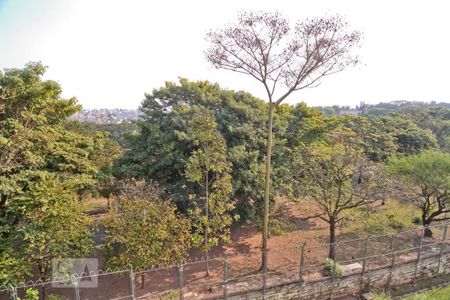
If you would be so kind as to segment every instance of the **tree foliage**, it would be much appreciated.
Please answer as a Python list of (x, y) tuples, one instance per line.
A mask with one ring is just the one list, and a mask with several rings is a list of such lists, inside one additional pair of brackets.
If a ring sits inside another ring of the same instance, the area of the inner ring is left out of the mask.
[[(95, 192), (98, 178), (103, 176), (103, 167), (110, 164), (118, 152), (106, 135), (100, 132), (87, 134), (70, 128), (67, 123), (69, 117), (80, 109), (75, 98), (65, 99), (61, 98), (61, 88), (57, 82), (41, 79), (46, 69), (41, 63), (29, 63), (22, 69), (7, 69), (0, 73), (0, 257), (1, 266), (6, 266), (1, 272), (4, 281), (19, 281), (24, 279), (23, 275), (32, 271), (35, 263), (40, 263), (43, 277), (48, 269), (48, 259), (65, 255), (71, 257), (83, 252), (87, 242), (85, 216), (73, 200), (75, 194), (80, 200), (86, 192)], [(14, 264), (19, 267), (15, 268), (8, 267)]]
[(357, 56), (353, 52), (353, 48), (359, 44), (361, 35), (359, 31), (351, 30), (346, 22), (338, 16), (325, 18), (315, 18), (299, 21), (291, 31), (288, 20), (277, 13), (244, 13), (239, 14), (237, 23), (219, 30), (209, 32), (207, 36), (210, 46), (206, 51), (206, 57), (215, 67), (249, 75), (258, 81), (263, 85), (268, 97), (268, 107), (267, 138), (265, 166), (263, 230), (262, 243), (263, 248), (262, 267), (267, 270), (267, 242), (268, 236), (271, 175), (273, 115), (273, 109), (292, 93), (318, 84), (323, 77), (336, 73), (358, 62)]
[(156, 185), (142, 181), (130, 181), (120, 185), (120, 191), (114, 202), (114, 208), (109, 211), (102, 223), (105, 228), (105, 235), (104, 242), (107, 266), (113, 268), (141, 268), (158, 265), (169, 265), (182, 262), (185, 258), (191, 242), (190, 231), (191, 225), (188, 220), (177, 213), (174, 205), (164, 201), (164, 195)]
[(2, 262), (0, 269), (0, 282), (19, 282), (32, 274), (36, 265), (42, 280), (48, 280), (52, 260), (57, 258), (78, 257), (88, 254), (91, 250), (92, 242), (89, 218), (81, 210), (77, 195), (70, 184), (63, 183), (56, 175), (49, 172), (41, 171), (29, 173), (27, 189), (19, 192), (12, 197), (4, 212), (5, 219), (10, 221), (2, 227), (2, 243), (0, 257)]
[(206, 257), (206, 274), (209, 275), (208, 253), (212, 247), (218, 245), (220, 241), (226, 242), (230, 242), (230, 229), (233, 219), (230, 213), (234, 208), (234, 204), (229, 197), (232, 191), (231, 177), (228, 172), (231, 170), (231, 166), (226, 157), (226, 146), (223, 138), (216, 129), (217, 126), (212, 116), (207, 113), (197, 112), (189, 123), (188, 134), (187, 138), (193, 141), (196, 148), (192, 153), (188, 160), (186, 167), (185, 175), (189, 181), (196, 183), (200, 188), (198, 193), (193, 195), (194, 208), (188, 211), (192, 219), (195, 231), (194, 238), (195, 243), (204, 250)]
[(355, 208), (362, 207), (383, 199), (386, 186), (380, 167), (368, 160), (364, 155), (363, 149), (359, 147), (354, 135), (345, 131), (339, 130), (332, 133), (331, 142), (321, 141), (314, 142), (307, 147), (300, 148), (297, 159), (295, 172), (298, 172), (298, 181), (303, 194), (313, 201), (323, 214), (319, 217), (329, 224), (330, 234), (330, 249), (329, 258), (335, 259), (336, 226), (345, 218), (344, 212)]
[[(393, 156), (388, 162), (394, 174), (398, 176), (399, 183), (398, 188), (404, 198), (412, 202), (421, 212), (422, 225), (429, 225), (432, 221), (446, 220), (450, 218), (445, 214), (450, 213), (450, 154), (446, 153), (431, 151), (427, 151), (416, 155), (398, 158)], [(430, 235), (431, 231), (427, 230), (427, 234)]]
[[(266, 135), (264, 119), (268, 109), (262, 100), (258, 100), (247, 93), (221, 89), (218, 85), (205, 82), (191, 82), (182, 78), (178, 84), (169, 82), (163, 87), (147, 95), (141, 106), (142, 118), (138, 123), (140, 128), (139, 134), (132, 139), (130, 148), (116, 165), (116, 176), (121, 177), (136, 177), (154, 181), (167, 190), (172, 199), (182, 211), (187, 211), (189, 204), (189, 195), (195, 193), (195, 185), (185, 177), (185, 169), (189, 158), (196, 147), (194, 141), (187, 139), (189, 123), (195, 113), (199, 111), (205, 111), (213, 117), (217, 125), (217, 130), (226, 142), (226, 158), (233, 166), (230, 172), (233, 189), (231, 196), (236, 202), (236, 209), (243, 220), (255, 217), (261, 207), (263, 196), (264, 168), (263, 164)], [(281, 174), (286, 167), (284, 152), (285, 142), (280, 133), (280, 138), (275, 140), (274, 160), (278, 163), (273, 172)], [(286, 120), (276, 113), (274, 128), (277, 132), (284, 133), (287, 125)], [(286, 178), (280, 176), (274, 183), (275, 189), (281, 189)]]

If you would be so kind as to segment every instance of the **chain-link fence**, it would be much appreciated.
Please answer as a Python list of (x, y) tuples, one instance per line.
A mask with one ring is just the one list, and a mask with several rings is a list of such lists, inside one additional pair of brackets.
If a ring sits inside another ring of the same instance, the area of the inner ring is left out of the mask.
[[(413, 281), (420, 277), (420, 265), (422, 259), (432, 256), (437, 258), (437, 266), (432, 272), (437, 275), (444, 269), (442, 258), (450, 249), (449, 245), (448, 222), (430, 227), (409, 229), (390, 235), (377, 235), (343, 241), (333, 244), (336, 264), (332, 264), (332, 270), (326, 271), (324, 262), (329, 257), (330, 244), (310, 247), (305, 243), (288, 247), (273, 248), (268, 250), (269, 269), (260, 270), (262, 251), (253, 251), (226, 256), (214, 257), (207, 259), (191, 260), (181, 265), (161, 268), (146, 268), (142, 270), (97, 271), (72, 275), (64, 280), (45, 282), (30, 282), (22, 286), (3, 286), (0, 290), (0, 300), (23, 298), (28, 288), (37, 289), (43, 299), (207, 299), (222, 298), (226, 299), (232, 295), (254, 291), (259, 291), (264, 294), (267, 289), (289, 283), (298, 282), (300, 288), (309, 282), (329, 277), (333, 281), (338, 269), (345, 274), (360, 274), (361, 282), (361, 290), (363, 290), (364, 275), (369, 272), (381, 268), (388, 270), (385, 285), (388, 290), (396, 281), (394, 268), (402, 262), (415, 262)], [(432, 230), (432, 237), (427, 237), (426, 230)], [(205, 276), (208, 264), (209, 276)], [(332, 288), (327, 293), (333, 294)]]

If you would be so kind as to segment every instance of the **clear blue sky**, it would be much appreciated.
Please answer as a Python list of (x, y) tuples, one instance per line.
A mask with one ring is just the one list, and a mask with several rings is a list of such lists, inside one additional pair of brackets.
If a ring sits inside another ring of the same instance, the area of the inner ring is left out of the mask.
[(240, 10), (277, 10), (293, 20), (306, 17), (337, 13), (345, 15), (351, 24), (365, 32), (365, 41), (360, 51), (363, 64), (356, 68), (327, 78), (320, 87), (299, 92), (290, 97), (287, 101), (294, 103), (301, 100), (313, 105), (357, 105), (361, 100), (369, 103), (402, 99), (430, 101), (434, 100), (450, 102), (450, 92), (447, 72), (450, 68), (450, 47), (449, 34), (450, 22), (446, 1), (386, 1), (326, 0), (312, 1), (262, 0), (196, 1), (168, 0), (163, 1), (65, 0), (0, 0), (0, 68), (19, 67), (30, 61), (41, 61), (49, 67), (46, 77), (59, 81), (66, 97), (76, 96), (86, 108), (114, 107), (137, 108), (143, 98), (143, 94), (161, 86), (167, 80), (176, 81), (179, 76), (195, 80), (208, 80), (219, 83), (226, 88), (247, 90), (260, 97), (264, 97), (264, 90), (249, 77), (211, 68), (203, 57), (203, 51), (207, 45), (203, 38), (207, 30), (233, 21)]

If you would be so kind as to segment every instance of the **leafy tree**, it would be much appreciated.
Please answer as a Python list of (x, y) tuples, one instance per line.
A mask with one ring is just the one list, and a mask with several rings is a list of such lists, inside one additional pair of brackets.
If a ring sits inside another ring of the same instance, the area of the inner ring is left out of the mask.
[(234, 204), (230, 201), (229, 197), (232, 191), (231, 178), (228, 172), (231, 170), (231, 166), (227, 160), (226, 155), (226, 147), (223, 138), (216, 130), (216, 124), (212, 116), (207, 113), (196, 113), (189, 125), (188, 138), (193, 141), (197, 148), (192, 153), (187, 162), (185, 175), (189, 181), (196, 183), (203, 190), (194, 199), (195, 206), (190, 213), (194, 220), (195, 235), (197, 244), (200, 244), (205, 253), (206, 259), (206, 275), (209, 276), (209, 270), (208, 253), (212, 247), (218, 245), (219, 241), (229, 242), (230, 229), (233, 219), (229, 213), (234, 209)]
[(8, 264), (3, 267), (12, 269), (0, 271), (4, 276), (1, 280), (5, 282), (12, 281), (19, 281), (25, 277), (33, 274), (34, 266), (36, 266), (41, 280), (45, 281), (49, 279), (52, 261), (54, 258), (80, 257), (90, 252), (92, 242), (89, 219), (82, 211), (76, 194), (70, 185), (64, 183), (53, 174), (44, 171), (34, 173), (27, 178), (28, 189), (14, 196), (4, 213), (8, 217), (20, 219), (19, 223), (14, 226), (7, 224), (8, 234), (3, 240), (5, 246), (2, 259), (6, 258), (7, 262), (14, 258), (14, 267)]
[(328, 122), (329, 118), (326, 118), (324, 114), (315, 108), (309, 107), (304, 103), (301, 103), (294, 106), (291, 110), (291, 114), (287, 131), (288, 148), (293, 149), (303, 144), (308, 144), (314, 141), (322, 139), (328, 131), (335, 127), (335, 125)]
[[(61, 225), (62, 220), (51, 218), (57, 213), (68, 218), (64, 223), (72, 224), (84, 221), (84, 215), (72, 203), (73, 194), (81, 198), (87, 192), (95, 192), (98, 178), (103, 176), (102, 166), (110, 164), (114, 157), (108, 138), (102, 134), (84, 134), (66, 127), (68, 118), (80, 109), (75, 98), (67, 99), (61, 98), (61, 88), (57, 82), (41, 79), (46, 69), (41, 63), (29, 63), (22, 69), (7, 69), (0, 73), (0, 253), (0, 266), (10, 266), (18, 263), (19, 267), (0, 270), (2, 281), (24, 281), (25, 276), (32, 270), (40, 255), (47, 257), (59, 257), (67, 245), (62, 241), (60, 249), (46, 237), (59, 241), (58, 230), (69, 235), (68, 229)], [(18, 243), (19, 234), (32, 238), (41, 243), (48, 245), (48, 253), (42, 254), (44, 250), (40, 248), (33, 249), (34, 243), (22, 248), (23, 243)], [(44, 184), (49, 184), (48, 201), (41, 198), (44, 193), (41, 189)], [(73, 210), (72, 215), (61, 207), (62, 203)], [(79, 246), (84, 249), (84, 240), (80, 235)], [(20, 260), (20, 255), (31, 257), (29, 261)], [(60, 201), (52, 198), (59, 193)], [(46, 220), (40, 220), (37, 215), (46, 217)], [(51, 215), (47, 217), (41, 209)], [(23, 253), (31, 250), (31, 255)], [(25, 235), (24, 230), (32, 231)], [(74, 244), (72, 249), (78, 249)], [(74, 229), (73, 235), (78, 231)]]
[[(212, 31), (206, 36), (211, 45), (206, 52), (206, 59), (216, 67), (248, 75), (259, 81), (263, 85), (268, 97), (267, 149), (266, 153), (265, 172), (263, 234), (262, 243), (263, 249), (262, 268), (267, 270), (267, 247), (271, 169), (272, 147), (272, 128), (274, 108), (293, 92), (318, 84), (319, 80), (325, 76), (341, 71), (346, 67), (357, 63), (357, 58), (350, 52), (360, 42), (360, 32), (348, 30), (348, 24), (339, 17), (316, 18), (298, 22), (292, 32), (287, 20), (277, 13), (241, 13), (236, 24), (217, 31)], [(282, 87), (283, 91), (277, 92)]]
[[(221, 89), (218, 85), (207, 82), (191, 82), (182, 78), (178, 84), (167, 82), (165, 86), (146, 95), (141, 107), (141, 120), (137, 122), (140, 129), (138, 134), (132, 138), (130, 148), (116, 164), (115, 173), (118, 178), (133, 177), (156, 181), (162, 187), (167, 190), (171, 198), (182, 211), (186, 212), (190, 202), (188, 197), (195, 192), (195, 185), (184, 176), (187, 161), (196, 147), (193, 142), (186, 139), (189, 123), (195, 111), (208, 111), (217, 123), (217, 130), (225, 140), (227, 146), (226, 151), (228, 161), (233, 165), (231, 172), (233, 190), (230, 196), (236, 203), (236, 209), (242, 220), (253, 219), (260, 210), (263, 198), (264, 166), (261, 162), (264, 157), (264, 151), (266, 144), (265, 117), (267, 110), (265, 103), (247, 93)], [(273, 160), (277, 162), (274, 172), (279, 174), (286, 168), (283, 164), (285, 150), (281, 134), (286, 131), (287, 124), (277, 112), (273, 129), (279, 133), (280, 138), (275, 144)], [(284, 184), (285, 178), (280, 176), (274, 180), (274, 191), (279, 191)]]
[(141, 181), (130, 181), (128, 182), (121, 182), (118, 188), (119, 192), (115, 200), (115, 209), (110, 210), (102, 223), (105, 227), (105, 236), (104, 240), (106, 260), (106, 266), (113, 268), (128, 268), (132, 266), (136, 268), (158, 265), (169, 265), (182, 262), (187, 255), (191, 240), (190, 232), (191, 228), (190, 222), (178, 214), (174, 205), (167, 203), (161, 190), (154, 184)]
[(425, 130), (419, 127), (409, 118), (403, 115), (391, 115), (384, 117), (370, 117), (340, 116), (335, 118), (337, 126), (346, 127), (357, 133), (361, 140), (366, 156), (370, 159), (376, 162), (385, 161), (389, 156), (396, 155), (411, 155), (419, 153), (425, 150), (434, 149), (438, 146), (434, 134), (429, 130)]
[(439, 147), (441, 151), (450, 152), (450, 108), (438, 107), (440, 108), (420, 109), (411, 109), (402, 111), (402, 115), (404, 115), (410, 118), (416, 124), (421, 128), (425, 130), (431, 130), (436, 137)]
[(363, 149), (359, 147), (355, 137), (345, 131), (334, 131), (331, 142), (321, 141), (314, 142), (307, 147), (300, 147), (298, 154), (295, 172), (298, 172), (299, 180), (303, 189), (302, 193), (309, 198), (322, 212), (320, 218), (329, 224), (330, 238), (329, 258), (335, 260), (336, 227), (344, 219), (346, 211), (360, 207), (366, 206), (379, 200), (383, 199), (386, 185), (382, 172), (379, 167), (367, 159), (364, 155)]
[[(424, 226), (429, 226), (432, 222), (450, 219), (446, 214), (450, 212), (450, 154), (446, 153), (431, 151), (427, 151), (416, 155), (398, 158), (393, 157), (389, 160), (389, 164), (394, 174), (397, 175), (400, 182), (398, 189), (406, 199), (412, 202), (421, 212), (421, 219)], [(425, 232), (426, 236), (433, 236), (431, 231), (428, 227)]]

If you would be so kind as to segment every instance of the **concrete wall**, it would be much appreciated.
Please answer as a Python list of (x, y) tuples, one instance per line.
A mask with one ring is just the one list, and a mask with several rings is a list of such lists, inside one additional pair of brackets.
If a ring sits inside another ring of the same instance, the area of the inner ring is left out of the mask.
[[(334, 283), (331, 278), (324, 278), (310, 281), (306, 281), (300, 286), (298, 280), (286, 283), (266, 287), (265, 299), (298, 299), (300, 294), (301, 299), (328, 299), (330, 295), (330, 290), (333, 289), (333, 297), (360, 293), (361, 279), (361, 272), (349, 274), (334, 278)], [(407, 283), (412, 281), (416, 270), (416, 256), (408, 259), (403, 259), (399, 258), (400, 261), (395, 264), (391, 274), (391, 264), (371, 269), (365, 272), (362, 285), (364, 290), (371, 288), (386, 288), (391, 275), (390, 286)], [(429, 253), (422, 256), (418, 265), (416, 279), (421, 279), (433, 277), (438, 275), (439, 253)], [(263, 299), (263, 290), (259, 289), (236, 294), (231, 294), (227, 297), (232, 300), (253, 299)], [(442, 254), (439, 273), (450, 273), (450, 252)]]

